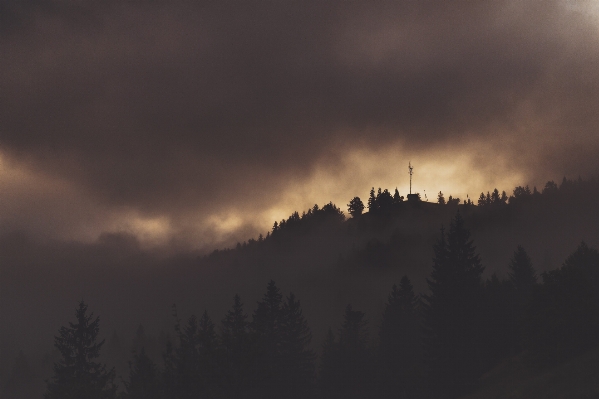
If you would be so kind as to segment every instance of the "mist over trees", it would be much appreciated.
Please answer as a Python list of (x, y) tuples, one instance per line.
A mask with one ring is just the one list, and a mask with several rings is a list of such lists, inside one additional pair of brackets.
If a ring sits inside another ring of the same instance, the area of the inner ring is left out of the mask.
[[(91, 385), (97, 397), (145, 398), (242, 398), (287, 397), (291, 398), (378, 397), (384, 398), (437, 397), (456, 398), (479, 389), (481, 376), (513, 356), (523, 356), (536, 367), (549, 367), (593, 350), (599, 342), (599, 256), (590, 225), (595, 226), (593, 198), (599, 187), (598, 181), (563, 181), (560, 186), (550, 181), (542, 191), (518, 187), (508, 199), (497, 190), (481, 195), (485, 201), (475, 205), (468, 199), (459, 204), (453, 199), (439, 202), (407, 201), (385, 189), (371, 190), (367, 211), (358, 196), (348, 202), (349, 219), (335, 204), (316, 206), (276, 223), (266, 235), (188, 262), (185, 266), (159, 272), (159, 286), (172, 285), (182, 292), (192, 288), (207, 298), (178, 304), (171, 319), (163, 313), (153, 315), (169, 324), (156, 337), (132, 314), (133, 340), (116, 325), (100, 331), (99, 320), (87, 315), (87, 305), (81, 301), (75, 322), (59, 329), (60, 342), (71, 342), (77, 331), (86, 329), (87, 350), (91, 357), (76, 367), (94, 370), (92, 378), (68, 365), (68, 345), (63, 344), (45, 357), (43, 369), (22, 353), (15, 357), (14, 367), (3, 375), (2, 388), (4, 393), (24, 392), (25, 381), (45, 379), (46, 397), (55, 397), (64, 386)], [(553, 243), (551, 234), (560, 235), (566, 226), (576, 226), (578, 235), (558, 244), (567, 253), (551, 264), (529, 248)], [(95, 311), (102, 302), (86, 300)], [(155, 297), (167, 310), (171, 303)], [(101, 312), (102, 320), (110, 319), (111, 313)], [(202, 274), (218, 268), (222, 273)]]

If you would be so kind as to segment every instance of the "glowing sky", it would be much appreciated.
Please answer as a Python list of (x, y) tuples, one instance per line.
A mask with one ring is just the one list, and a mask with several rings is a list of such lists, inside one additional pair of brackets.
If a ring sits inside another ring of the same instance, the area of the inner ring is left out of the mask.
[(274, 221), (311, 206), (333, 201), (343, 209), (354, 195), (366, 199), (371, 186), (408, 191), (407, 161), (415, 164), (414, 189), (434, 201), (437, 192), (476, 199), (480, 192), (498, 188), (509, 192), (518, 184), (542, 185), (548, 180), (595, 176), (599, 171), (599, 7), (597, 1), (501, 1), (485, 2), (381, 1), (374, 4), (348, 1), (208, 2), (165, 1), (141, 2), (3, 1), (0, 8), (0, 230), (22, 230), (40, 237), (93, 241), (104, 232), (124, 231), (137, 235), (144, 245), (166, 244), (207, 249), (266, 233)]

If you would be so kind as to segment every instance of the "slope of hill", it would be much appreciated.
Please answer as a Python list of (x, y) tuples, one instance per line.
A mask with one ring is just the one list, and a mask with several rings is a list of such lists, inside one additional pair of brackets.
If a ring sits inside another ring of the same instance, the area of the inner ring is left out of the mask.
[(462, 398), (465, 399), (538, 399), (565, 398), (599, 398), (599, 347), (573, 358), (561, 364), (550, 367), (541, 367), (530, 363), (524, 354), (507, 360), (486, 374), (480, 381), (480, 388), (474, 393)]

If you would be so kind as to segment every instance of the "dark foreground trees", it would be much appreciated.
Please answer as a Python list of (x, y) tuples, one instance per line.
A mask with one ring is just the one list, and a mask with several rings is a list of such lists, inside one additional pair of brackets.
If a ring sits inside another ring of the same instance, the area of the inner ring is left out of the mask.
[[(192, 316), (182, 325), (177, 317), (175, 342), (167, 342), (162, 364), (157, 365), (147, 356), (143, 345), (134, 352), (127, 380), (119, 397), (123, 399), (246, 398), (434, 398), (455, 398), (475, 389), (480, 376), (508, 356), (519, 354), (547, 364), (584, 352), (599, 344), (599, 252), (583, 243), (564, 263), (560, 269), (541, 274), (543, 283), (538, 283), (531, 259), (522, 247), (517, 248), (508, 267), (507, 278), (502, 280), (494, 274), (482, 284), (483, 267), (459, 212), (434, 247), (433, 269), (429, 279), (430, 294), (420, 301), (406, 275), (393, 287), (384, 308), (378, 333), (370, 340), (365, 313), (347, 306), (339, 330), (330, 330), (323, 347), (318, 376), (314, 374), (315, 355), (310, 349), (311, 333), (298, 300), (293, 293), (285, 297), (272, 280), (249, 321), (239, 296), (235, 296), (232, 307), (217, 328), (205, 311), (201, 319)], [(87, 306), (80, 302), (76, 322), (62, 328), (55, 342), (63, 358), (55, 367), (55, 377), (48, 384), (47, 398), (115, 398), (114, 373), (96, 361), (103, 342), (97, 343), (98, 319), (86, 315)]]
[(385, 398), (407, 398), (418, 397), (421, 392), (420, 386), (423, 382), (423, 355), (420, 335), (421, 329), (421, 323), (418, 305), (418, 300), (413, 290), (413, 286), (407, 276), (402, 277), (399, 287), (394, 284), (386, 302), (379, 332), (379, 344), (377, 354), (378, 363), (377, 374), (377, 385), (378, 397)]
[(562, 267), (542, 274), (543, 284), (535, 291), (529, 314), (529, 326), (528, 345), (539, 362), (546, 363), (562, 360), (599, 345), (599, 253), (595, 248), (590, 248), (583, 242), (579, 246), (576, 251), (567, 258)]
[(47, 391), (44, 395), (45, 399), (104, 399), (115, 398), (116, 392), (116, 387), (114, 383), (115, 373), (114, 369), (107, 370), (105, 365), (96, 361), (104, 341), (96, 342), (99, 331), (99, 317), (93, 318), (93, 314), (87, 315), (87, 305), (81, 300), (75, 314), (76, 323), (69, 323), (69, 327), (60, 327), (59, 336), (55, 337), (55, 346), (61, 354), (61, 360), (53, 365), (54, 376), (47, 383)]
[(442, 229), (440, 238), (434, 248), (433, 272), (427, 281), (431, 294), (425, 296), (425, 341), (430, 378), (434, 383), (438, 397), (456, 397), (472, 389), (480, 374), (483, 336), (481, 327), (482, 315), (482, 294), (481, 277), (483, 267), (459, 212), (451, 223), (448, 234)]
[(320, 395), (324, 398), (361, 398), (368, 397), (374, 393), (374, 374), (372, 357), (368, 347), (369, 337), (365, 315), (362, 311), (352, 310), (352, 305), (348, 305), (344, 314), (343, 323), (336, 338), (330, 329), (324, 345), (321, 362), (320, 379)]

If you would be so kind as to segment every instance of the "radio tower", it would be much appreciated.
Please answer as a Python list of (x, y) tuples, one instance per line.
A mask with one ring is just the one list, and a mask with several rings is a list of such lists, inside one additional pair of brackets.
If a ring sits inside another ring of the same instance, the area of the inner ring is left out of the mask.
[(411, 166), (411, 162), (409, 162), (409, 167), (410, 183), (410, 195), (412, 194), (411, 191), (412, 179), (413, 171), (413, 167)]

